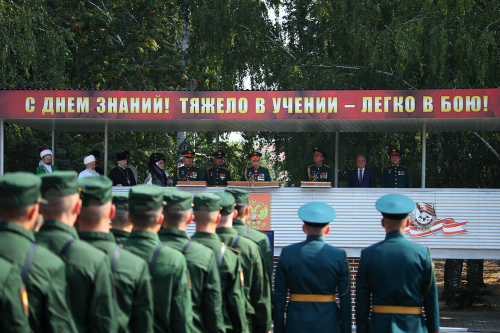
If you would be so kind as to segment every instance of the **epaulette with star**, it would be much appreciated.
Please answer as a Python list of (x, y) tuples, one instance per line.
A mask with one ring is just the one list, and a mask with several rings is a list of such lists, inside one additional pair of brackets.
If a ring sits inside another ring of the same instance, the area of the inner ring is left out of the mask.
[(325, 167), (331, 168), (329, 165), (323, 164)]
[(260, 167), (267, 170), (269, 168), (261, 166)]
[(220, 167), (225, 170), (230, 171), (230, 170), (224, 167)]
[(315, 164), (311, 165), (307, 167), (310, 168), (315, 166)]

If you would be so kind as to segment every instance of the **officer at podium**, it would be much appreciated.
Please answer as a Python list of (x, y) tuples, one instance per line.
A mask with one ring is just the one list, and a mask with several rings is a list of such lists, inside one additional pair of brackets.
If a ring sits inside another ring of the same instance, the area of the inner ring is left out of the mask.
[(214, 162), (214, 166), (206, 169), (205, 174), (205, 178), (207, 182), (208, 186), (215, 187), (223, 187), (227, 186), (227, 181), (232, 181), (231, 177), (230, 170), (222, 166), (225, 153), (221, 151), (217, 151), (212, 154)]
[(333, 172), (331, 167), (323, 163), (324, 158), (325, 159), (327, 155), (325, 151), (318, 147), (313, 148), (313, 156), (314, 164), (309, 166), (305, 175), (304, 181), (309, 182), (330, 182), (333, 188), (334, 183), (333, 178)]
[(243, 181), (271, 181), (269, 171), (267, 168), (260, 166), (260, 159), (262, 154), (258, 152), (253, 152), (247, 155), (247, 156), (251, 161), (252, 166), (246, 168), (243, 175), (240, 180)]
[(178, 168), (173, 170), (173, 185), (176, 186), (178, 181), (204, 181), (203, 177), (202, 172), (200, 168), (193, 165), (193, 159), (195, 152), (191, 150), (187, 150), (182, 153), (184, 166)]

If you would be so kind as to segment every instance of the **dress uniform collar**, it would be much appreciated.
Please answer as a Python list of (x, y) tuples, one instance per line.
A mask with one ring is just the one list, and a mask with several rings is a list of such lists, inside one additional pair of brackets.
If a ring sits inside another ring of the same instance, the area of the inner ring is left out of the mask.
[(35, 242), (34, 232), (27, 230), (21, 226), (13, 222), (11, 222), (5, 221), (0, 223), (0, 231), (13, 232), (21, 235), (29, 239), (31, 242)]
[(87, 231), (82, 231), (78, 232), (80, 239), (87, 240), (102, 240), (109, 241), (114, 243), (115, 239), (112, 233), (107, 233), (95, 231), (85, 230)]
[(216, 231), (217, 234), (233, 234), (237, 235), (238, 233), (234, 228), (230, 227), (219, 227), (221, 228), (217, 228)]
[(153, 233), (145, 230), (135, 230), (130, 233), (129, 239), (138, 238), (143, 238), (153, 240), (157, 242), (159, 242), (159, 238), (158, 234)]
[(47, 220), (46, 222), (45, 220), (40, 230), (41, 231), (45, 231), (51, 229), (57, 229), (65, 232), (68, 233), (76, 239), (80, 239), (79, 238), (78, 234), (75, 228), (68, 225), (58, 220)]
[(160, 229), (159, 234), (160, 236), (167, 235), (172, 235), (172, 236), (185, 238), (189, 240), (190, 240), (190, 238), (186, 231), (184, 231), (174, 228), (165, 228), (161, 230)]
[(308, 237), (307, 235), (306, 241), (319, 241), (324, 242), (324, 238), (322, 236), (316, 235), (309, 235)]
[(205, 232), (203, 231), (196, 231), (192, 238), (193, 239), (203, 239), (216, 241), (219, 243), (221, 243), (221, 241), (217, 234)]
[(405, 239), (405, 237), (403, 233), (399, 231), (393, 231), (386, 234), (386, 240), (397, 238)]
[(110, 232), (114, 234), (113, 235), (121, 237), (127, 237), (127, 239), (130, 235), (130, 232), (125, 231), (120, 229), (112, 228), (111, 227)]
[(242, 220), (238, 218), (235, 218), (233, 221), (233, 225), (236, 226), (246, 226), (245, 222)]

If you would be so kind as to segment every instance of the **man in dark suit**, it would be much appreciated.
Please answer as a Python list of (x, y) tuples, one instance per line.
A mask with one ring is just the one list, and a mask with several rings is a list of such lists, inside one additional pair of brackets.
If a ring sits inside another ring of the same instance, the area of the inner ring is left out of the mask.
[(356, 160), (357, 168), (353, 170), (349, 173), (348, 184), (347, 182), (347, 187), (362, 187), (366, 188), (371, 187), (375, 188), (375, 180), (374, 176), (373, 171), (365, 168), (366, 164), (366, 160), (364, 156), (359, 155)]

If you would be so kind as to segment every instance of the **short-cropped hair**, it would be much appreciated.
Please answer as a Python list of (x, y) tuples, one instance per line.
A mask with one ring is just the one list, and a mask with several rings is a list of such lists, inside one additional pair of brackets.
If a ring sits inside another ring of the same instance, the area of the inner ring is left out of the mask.
[(162, 212), (162, 207), (154, 210), (135, 210), (131, 208), (129, 211), (130, 218), (135, 227), (143, 228), (150, 228), (155, 226), (159, 216)]

